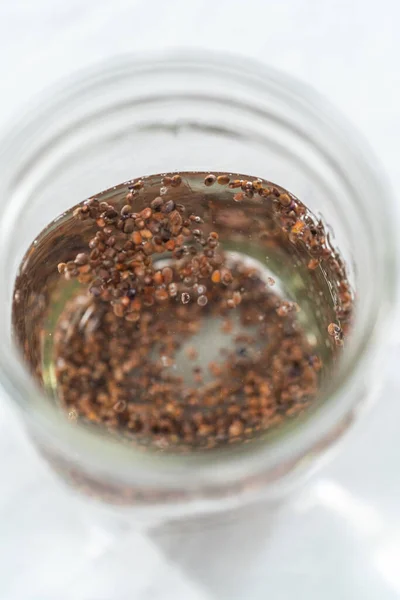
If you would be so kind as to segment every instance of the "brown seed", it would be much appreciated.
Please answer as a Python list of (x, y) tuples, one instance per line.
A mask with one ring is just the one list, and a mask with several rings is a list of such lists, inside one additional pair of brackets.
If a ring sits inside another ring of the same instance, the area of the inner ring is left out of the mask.
[(229, 183), (229, 188), (233, 189), (241, 187), (242, 183), (242, 180), (235, 180)]
[(215, 270), (212, 274), (211, 279), (213, 282), (214, 283), (219, 283), (221, 280), (221, 274), (219, 270)]
[(132, 312), (125, 315), (125, 320), (129, 321), (130, 322), (137, 322), (140, 318), (140, 317), (139, 313), (135, 312)]
[(217, 183), (220, 185), (228, 185), (230, 181), (230, 177), (227, 175), (221, 175), (217, 177)]
[(168, 200), (164, 205), (162, 211), (165, 213), (171, 213), (175, 208), (175, 202), (172, 200)]
[(287, 207), (291, 204), (292, 200), (288, 194), (287, 193), (283, 193), (279, 195), (278, 199), (281, 205), (285, 207)]
[(235, 202), (239, 202), (243, 201), (244, 197), (243, 191), (238, 193), (234, 194), (233, 198)]
[(143, 188), (144, 184), (142, 180), (138, 180), (130, 186), (133, 190), (139, 190)]
[(277, 313), (279, 317), (284, 317), (288, 315), (289, 311), (288, 307), (286, 303), (282, 303), (276, 310)]
[(230, 425), (229, 430), (229, 435), (234, 437), (239, 436), (243, 433), (244, 427), (242, 422), (238, 420), (236, 420)]
[(150, 242), (146, 242), (142, 247), (144, 254), (148, 256), (151, 255), (154, 251), (154, 247), (152, 243)]
[(147, 207), (140, 212), (140, 217), (145, 220), (146, 220), (150, 219), (152, 215), (152, 211), (150, 207)]
[(97, 297), (101, 295), (101, 288), (97, 286), (92, 285), (89, 289), (89, 292), (95, 297)]
[(173, 176), (171, 180), (171, 184), (173, 187), (177, 187), (181, 185), (182, 179), (181, 175), (177, 174)]
[(73, 211), (73, 217), (79, 220), (82, 220), (82, 216), (83, 216), (81, 211), (81, 207), (79, 207)]
[(164, 282), (164, 278), (161, 272), (162, 271), (157, 271), (154, 275), (153, 280), (156, 285), (162, 285)]
[[(84, 265), (79, 268), (79, 273), (81, 274), (85, 274), (90, 273), (91, 269), (91, 266), (88, 264)], [(90, 278), (89, 279), (90, 281)]]
[(152, 232), (148, 229), (142, 229), (140, 233), (142, 238), (147, 240), (152, 238), (153, 236)]
[(226, 285), (232, 283), (233, 279), (233, 277), (231, 271), (227, 269), (224, 269), (221, 274), (221, 278), (223, 283)]
[(86, 253), (79, 253), (76, 257), (74, 263), (80, 266), (86, 265), (88, 263), (89, 259)]
[(162, 302), (163, 302), (169, 299), (169, 295), (166, 289), (162, 288), (161, 289), (157, 289), (155, 292), (155, 297), (157, 301)]
[(313, 270), (315, 270), (319, 265), (319, 260), (314, 258), (315, 259), (310, 259), (310, 261), (308, 263), (308, 269)]
[(118, 215), (117, 211), (113, 208), (112, 207), (106, 210), (108, 211), (105, 212), (105, 216), (109, 221), (115, 220)]
[(253, 189), (257, 191), (261, 190), (262, 188), (262, 183), (263, 183), (261, 179), (257, 179), (252, 182)]
[(59, 263), (57, 269), (58, 267), (58, 271), (61, 275), (62, 274), (65, 272), (66, 268), (66, 264), (64, 263)]
[(328, 329), (328, 334), (333, 337), (341, 333), (341, 327), (334, 323), (330, 323), (328, 326), (327, 331)]
[(173, 279), (173, 272), (171, 268), (169, 267), (164, 267), (162, 270), (162, 274), (164, 282), (167, 284), (171, 283)]
[(159, 211), (163, 205), (163, 200), (161, 197), (157, 197), (151, 202), (151, 206), (152, 210), (157, 211)]
[(216, 182), (217, 178), (215, 175), (211, 174), (210, 174), (206, 176), (204, 180), (204, 184), (207, 186), (211, 186)]
[(105, 241), (106, 245), (110, 248), (105, 252), (114, 252), (114, 256), (115, 255), (115, 251), (111, 249), (114, 245), (115, 246), (117, 240), (116, 239), (114, 236), (111, 236)]
[[(177, 210), (175, 210), (169, 214), (169, 227), (172, 234), (172, 235), (176, 236), (181, 232), (182, 228), (182, 218), (180, 214)], [(190, 229), (189, 232), (190, 234)]]
[(114, 314), (118, 317), (123, 317), (123, 316), (125, 312), (124, 308), (122, 304), (114, 304), (113, 309)]
[(129, 218), (124, 222), (123, 229), (124, 233), (131, 233), (133, 232), (135, 227), (135, 223), (133, 219)]
[(322, 367), (322, 362), (320, 358), (316, 355), (314, 355), (310, 357), (309, 361), (311, 365), (316, 371), (320, 371)]
[(132, 234), (132, 241), (133, 241), (135, 245), (139, 245), (142, 243), (143, 239), (141, 233), (138, 231), (134, 231)]
[(203, 437), (209, 436), (212, 432), (212, 427), (209, 425), (202, 423), (198, 428), (198, 434)]
[(298, 220), (293, 226), (291, 230), (293, 234), (298, 234), (302, 232), (305, 226), (305, 223), (302, 221)]
[(169, 251), (173, 251), (175, 248), (176, 244), (174, 240), (167, 240), (164, 245), (167, 250)]
[(126, 216), (132, 213), (132, 207), (129, 205), (124, 205), (121, 210), (121, 214), (122, 216)]

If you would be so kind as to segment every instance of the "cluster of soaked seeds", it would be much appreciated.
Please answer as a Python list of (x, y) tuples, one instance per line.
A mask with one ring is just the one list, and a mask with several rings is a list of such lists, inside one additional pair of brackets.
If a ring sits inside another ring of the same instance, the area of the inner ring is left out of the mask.
[[(177, 201), (177, 194), (169, 193), (182, 184), (182, 176), (178, 174), (164, 177), (158, 195), (148, 198), (139, 211), (135, 210), (136, 200), (144, 193), (145, 182), (138, 180), (128, 186), (125, 205), (118, 209), (111, 203), (93, 197), (74, 210), (74, 220), (90, 222), (95, 232), (84, 249), (72, 260), (58, 264), (58, 270), (67, 280), (76, 279), (87, 287), (88, 293), (76, 296), (66, 304), (57, 324), (54, 341), (56, 372), (59, 396), (71, 419), (82, 419), (130, 437), (139, 444), (164, 449), (212, 448), (221, 445), (249, 440), (300, 413), (314, 401), (318, 391), (322, 361), (310, 344), (298, 320), (299, 306), (275, 293), (273, 279), (265, 276), (255, 267), (233, 257), (222, 248), (219, 234), (198, 214)], [(352, 297), (341, 258), (331, 247), (322, 223), (314, 220), (302, 203), (283, 190), (259, 180), (232, 179), (228, 174), (207, 174), (204, 179), (204, 186), (226, 186), (233, 191), (233, 201), (239, 204), (255, 197), (271, 205), (280, 235), (286, 235), (287, 243), (300, 248), (308, 257), (308, 269), (313, 272), (322, 262), (328, 263), (338, 280), (337, 323), (327, 324), (327, 332), (340, 347), (351, 317)], [(223, 339), (218, 356), (206, 364), (200, 360), (195, 341), (209, 321)], [(183, 349), (186, 369), (180, 369)]]

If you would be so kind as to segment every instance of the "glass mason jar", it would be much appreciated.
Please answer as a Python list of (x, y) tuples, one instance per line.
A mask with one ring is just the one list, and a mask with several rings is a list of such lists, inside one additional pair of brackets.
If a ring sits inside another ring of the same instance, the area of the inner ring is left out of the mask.
[[(262, 498), (264, 507), (278, 502), (318, 464), (326, 452), (354, 420), (380, 378), (379, 366), (394, 302), (396, 263), (395, 233), (391, 211), (392, 198), (374, 160), (365, 149), (365, 145), (324, 100), (295, 81), (262, 66), (240, 59), (211, 54), (125, 59), (100, 66), (50, 92), (13, 127), (1, 144), (0, 281), (0, 377), (2, 386), (18, 410), (35, 445), (61, 475), (80, 489), (112, 506), (118, 505), (118, 513), (164, 523), (167, 518), (226, 512)], [(324, 391), (325, 396), (317, 408), (284, 435), (265, 443), (217, 455), (212, 453), (178, 457), (137, 454), (134, 448), (106, 439), (78, 424), (72, 426), (32, 380), (13, 345), (11, 326), (11, 303), (16, 272), (28, 245), (49, 222), (71, 206), (93, 194), (134, 177), (161, 172), (207, 170), (247, 173), (282, 184), (334, 228), (336, 243), (346, 261), (357, 301), (354, 325), (336, 375)]]

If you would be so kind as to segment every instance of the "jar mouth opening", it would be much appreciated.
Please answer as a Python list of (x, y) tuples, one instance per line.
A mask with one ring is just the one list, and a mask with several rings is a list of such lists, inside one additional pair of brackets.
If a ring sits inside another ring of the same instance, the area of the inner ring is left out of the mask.
[[(272, 70), (242, 58), (209, 53), (187, 53), (180, 52), (165, 56), (151, 56), (147, 59), (127, 59), (98, 67), (80, 77), (71, 85), (62, 85), (52, 102), (45, 101), (5, 137), (0, 150), (0, 156), (6, 156), (10, 150), (16, 156), (24, 140), (34, 138), (47, 117), (57, 113), (60, 106), (66, 106), (85, 89), (87, 94), (99, 87), (106, 89), (109, 80), (138, 76), (143, 72), (155, 74), (167, 71), (206, 69), (219, 72), (221, 77), (233, 77), (262, 91), (267, 87), (300, 114), (304, 112), (331, 132), (336, 132), (339, 145), (351, 140), (347, 151), (363, 173), (367, 173), (374, 188), (379, 190), (384, 199), (379, 208), (385, 244), (384, 260), (379, 265), (381, 286), (373, 290), (374, 302), (368, 313), (368, 320), (361, 323), (356, 311), (354, 330), (346, 346), (335, 379), (326, 388), (325, 395), (316, 412), (308, 412), (287, 434), (265, 441), (227, 452), (194, 453), (188, 457), (151, 454), (138, 456), (133, 448), (128, 449), (115, 441), (105, 439), (79, 425), (71, 426), (57, 407), (43, 402), (43, 410), (40, 414), (33, 411), (30, 399), (42, 394), (22, 365), (7, 332), (8, 311), (4, 311), (0, 323), (0, 335), (3, 341), (0, 351), (0, 368), (1, 382), (18, 405), (43, 429), (57, 430), (63, 438), (75, 444), (77, 449), (90, 453), (96, 461), (96, 452), (109, 470), (120, 460), (121, 473), (128, 469), (145, 478), (155, 478), (159, 486), (207, 483), (221, 485), (224, 479), (236, 480), (257, 472), (263, 472), (305, 455), (316, 447), (353, 408), (348, 395), (356, 393), (355, 387), (362, 377), (362, 370), (376, 345), (386, 333), (385, 328), (395, 304), (397, 251), (395, 234), (390, 213), (391, 194), (382, 185), (382, 181), (377, 172), (375, 159), (371, 159), (365, 146), (327, 103), (302, 85)], [(9, 292), (4, 285), (0, 292), (0, 302), (9, 304)], [(0, 251), (0, 275), (6, 271), (5, 258)], [(13, 181), (22, 176), (21, 172), (12, 174), (9, 187), (13, 189)], [(196, 473), (188, 476), (195, 466)]]

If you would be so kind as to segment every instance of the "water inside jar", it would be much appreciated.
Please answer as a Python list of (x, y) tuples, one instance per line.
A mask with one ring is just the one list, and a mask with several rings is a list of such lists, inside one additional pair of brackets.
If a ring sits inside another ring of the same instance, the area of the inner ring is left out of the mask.
[(317, 402), (319, 389), (331, 374), (351, 315), (351, 294), (341, 256), (331, 246), (324, 226), (298, 199), (281, 187), (266, 181), (238, 174), (186, 172), (179, 174), (156, 175), (124, 183), (72, 208), (50, 224), (31, 245), (22, 262), (16, 282), (13, 309), (14, 333), (28, 366), (49, 397), (70, 419), (131, 441), (141, 447), (185, 451), (248, 442), (298, 417)]

